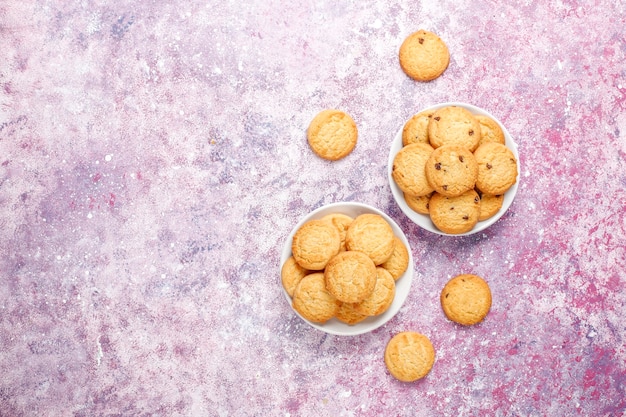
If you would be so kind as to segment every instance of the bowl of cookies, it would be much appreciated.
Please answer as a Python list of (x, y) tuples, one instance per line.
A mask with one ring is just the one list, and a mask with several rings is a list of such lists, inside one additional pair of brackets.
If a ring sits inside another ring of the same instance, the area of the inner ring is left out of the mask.
[(408, 296), (413, 276), (413, 259), (408, 240), (398, 225), (385, 213), (371, 206), (355, 202), (340, 202), (321, 207), (304, 216), (295, 226), (285, 241), (280, 260), (280, 284), (286, 300), (297, 316), (313, 327), (330, 334), (346, 336), (358, 335), (372, 331), (388, 322), (400, 309)]
[(422, 110), (411, 117), (396, 134), (391, 145), (388, 162), (388, 178), (393, 196), (403, 213), (422, 228), (437, 234), (459, 236), (474, 234), (487, 228), (496, 222), (510, 207), (517, 193), (520, 173), (519, 156), (517, 146), (507, 129), (497, 118), (485, 110), (469, 104), (453, 102), (432, 106)]

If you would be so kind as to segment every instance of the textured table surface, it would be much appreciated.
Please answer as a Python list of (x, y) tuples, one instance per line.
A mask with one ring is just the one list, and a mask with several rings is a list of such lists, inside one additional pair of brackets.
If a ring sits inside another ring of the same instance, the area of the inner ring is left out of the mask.
[[(0, 1), (0, 416), (623, 416), (626, 409), (626, 40), (625, 0), (433, 1), (222, 1), (24, 1)], [(338, 200), (362, 202), (386, 211), (407, 233), (415, 260), (413, 285), (405, 305), (392, 320), (372, 333), (354, 337), (330, 336), (307, 325), (292, 312), (279, 286), (279, 255), (286, 236), (307, 212)], [(488, 230), (468, 237), (442, 237), (422, 230), (406, 218), (393, 201), (386, 173), (390, 141), (408, 118), (425, 106), (451, 101), (469, 102), (498, 116), (518, 143), (522, 170), (518, 195), (508, 212)], [(446, 320), (437, 301), (446, 280), (459, 273), (477, 273), (490, 283), (494, 299), (491, 312), (482, 324), (465, 329)], [(319, 159), (307, 147), (305, 130), (313, 116), (323, 108), (339, 108), (351, 114), (359, 128), (359, 142), (349, 157), (333, 163)], [(384, 369), (383, 350), (390, 336), (406, 329), (428, 334), (438, 354), (431, 374), (416, 383), (399, 383)], [(450, 47), (451, 63), (444, 75), (430, 83), (415, 83), (402, 72), (396, 55), (403, 38), (420, 27), (437, 32)]]

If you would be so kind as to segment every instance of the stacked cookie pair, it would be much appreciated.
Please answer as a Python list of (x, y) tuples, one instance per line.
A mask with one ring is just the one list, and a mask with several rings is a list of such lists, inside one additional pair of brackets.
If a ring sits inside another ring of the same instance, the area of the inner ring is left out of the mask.
[(409, 250), (394, 233), (392, 228), (382, 216), (372, 213), (361, 214), (354, 218), (342, 213), (333, 213), (304, 223), (294, 234), (291, 247), (292, 254), (281, 268), (281, 279), (284, 289), (292, 299), (292, 307), (304, 318), (312, 322), (323, 323), (334, 318), (352, 326), (370, 317), (382, 314), (391, 306), (395, 296), (395, 283), (409, 267)]
[(401, 191), (408, 206), (418, 213), (429, 215), (434, 225), (444, 233), (457, 234), (468, 232), (480, 221), (488, 219), (497, 213), (502, 206), (505, 192), (515, 184), (518, 170), (516, 156), (506, 145), (504, 132), (498, 123), (490, 117), (480, 114), (474, 114), (465, 108), (457, 106), (446, 106), (435, 110), (426, 110), (415, 115), (405, 123), (402, 134), (402, 148), (394, 157), (392, 169), (393, 180)]

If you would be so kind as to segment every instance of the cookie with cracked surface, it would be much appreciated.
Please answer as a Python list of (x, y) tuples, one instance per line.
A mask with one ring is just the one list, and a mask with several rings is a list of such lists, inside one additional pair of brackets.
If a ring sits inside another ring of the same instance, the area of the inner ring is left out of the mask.
[(340, 234), (341, 244), (340, 251), (346, 250), (345, 242), (345, 238), (348, 227), (352, 223), (353, 219), (352, 217), (346, 214), (340, 213), (331, 213), (320, 218), (331, 223), (336, 227)]
[(292, 242), (292, 254), (298, 264), (304, 268), (310, 270), (323, 270), (330, 259), (339, 252), (341, 243), (340, 234), (336, 227), (329, 222), (318, 219), (306, 221), (295, 233)]
[(502, 207), (504, 199), (504, 195), (495, 195), (485, 194), (478, 192), (479, 196), (481, 200), (480, 206), (480, 210), (479, 221), (487, 220), (496, 214)]
[(449, 50), (445, 42), (435, 33), (421, 29), (407, 36), (401, 45), (399, 51), (399, 60), (401, 68), (408, 76), (417, 81), (430, 81), (439, 77), (448, 67), (450, 60), (450, 55)]
[(328, 109), (322, 111), (316, 115), (310, 123), (307, 132), (307, 136), (308, 142), (312, 150), (320, 157), (327, 160), (339, 160), (350, 154), (356, 145), (358, 137), (358, 130), (355, 122), (348, 114), (340, 110), (332, 109)]
[(382, 216), (372, 213), (365, 213), (356, 217), (349, 227), (346, 234), (346, 248), (350, 251), (359, 251), (364, 253), (371, 258), (375, 265), (380, 265), (389, 259), (393, 252), (394, 248), (394, 239), (395, 235), (391, 226)]
[(372, 293), (362, 301), (355, 304), (354, 309), (358, 312), (370, 316), (376, 316), (385, 312), (391, 305), (395, 296), (395, 281), (389, 271), (381, 267), (376, 268), (377, 277), (374, 289)]
[(498, 143), (505, 144), (505, 136), (503, 131), (498, 122), (488, 116), (484, 115), (475, 115), (475, 117), (478, 121), (481, 127), (481, 138), (479, 144), (479, 146), (484, 143), (493, 142)]
[(355, 303), (341, 303), (339, 309), (335, 315), (336, 319), (352, 326), (356, 324), (361, 322), (369, 317), (367, 314), (362, 314), (354, 309)]
[(408, 206), (413, 210), (418, 213), (423, 214), (429, 214), (429, 200), (433, 193), (432, 192), (428, 194), (423, 196), (414, 196), (404, 193), (403, 196)]
[(323, 323), (334, 317), (340, 306), (340, 302), (326, 289), (325, 284), (324, 275), (321, 271), (307, 275), (303, 278), (295, 288), (292, 303), (292, 308), (304, 318), (312, 322)]
[(387, 368), (391, 375), (400, 381), (405, 382), (412, 382), (425, 377), (431, 370), (434, 364), (435, 358), (435, 350), (429, 338), (422, 334), (411, 331), (405, 331), (394, 335), (389, 341), (386, 346), (384, 354), (384, 360)]
[(491, 292), (489, 286), (485, 280), (479, 276), (472, 274), (461, 274), (448, 281), (442, 290), (440, 297), (441, 306), (447, 318), (457, 323), (467, 326), (473, 325), (482, 321), (486, 316), (491, 308), (492, 298)]
[(472, 152), (466, 148), (456, 145), (444, 145), (435, 149), (431, 154), (426, 164), (425, 171), (427, 179), (432, 188), (438, 193), (446, 196), (453, 197), (460, 195), (466, 191), (474, 188), (478, 173), (478, 165)]
[(434, 193), (429, 203), (430, 217), (434, 225), (440, 230), (445, 233), (452, 234), (461, 234), (469, 231), (477, 224), (480, 213), (480, 198), (474, 189), (467, 191), (459, 196), (453, 197), (444, 196), (438, 193)]
[(427, 161), (434, 149), (429, 144), (421, 143), (414, 143), (401, 148), (395, 156), (392, 165), (392, 177), (400, 190), (409, 195), (418, 196), (426, 195), (434, 191), (427, 179), (425, 169)]
[(448, 144), (461, 146), (466, 148), (473, 152), (477, 147), (480, 141), (481, 135), (481, 129), (480, 124), (471, 112), (463, 107), (455, 106), (446, 106), (435, 111), (430, 120), (428, 126), (428, 132), (430, 144), (435, 148)]
[(476, 187), (483, 193), (496, 195), (503, 194), (516, 182), (518, 172), (517, 161), (512, 151), (505, 145), (498, 143), (485, 143), (476, 149), (474, 155), (478, 164), (478, 175), (476, 183)]
[(429, 144), (428, 129), (428, 124), (431, 117), (435, 110), (425, 110), (414, 115), (404, 124), (402, 135), (402, 141), (403, 147), (413, 143), (424, 143)]
[(404, 273), (408, 269), (409, 265), (409, 253), (407, 248), (401, 239), (394, 235), (394, 249), (389, 259), (380, 265), (381, 267), (385, 269), (390, 273), (394, 280), (398, 280)]
[(286, 260), (281, 269), (281, 281), (284, 288), (290, 297), (293, 297), (293, 293), (296, 287), (302, 278), (312, 272), (304, 268), (298, 264), (293, 256), (291, 256)]
[(356, 303), (361, 301), (371, 294), (374, 289), (377, 277), (376, 266), (370, 257), (364, 252), (348, 250), (335, 255), (329, 262), (324, 271), (325, 284), (328, 291), (339, 300), (346, 303)]

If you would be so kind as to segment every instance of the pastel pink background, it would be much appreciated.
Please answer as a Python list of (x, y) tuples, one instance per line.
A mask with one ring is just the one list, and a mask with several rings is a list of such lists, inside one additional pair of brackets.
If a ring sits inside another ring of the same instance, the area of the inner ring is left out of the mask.
[[(625, 416), (626, 405), (626, 4), (624, 0), (432, 1), (179, 1), (0, 1), (0, 416)], [(323, 204), (352, 200), (375, 206), (394, 218), (410, 238), (415, 276), (407, 302), (394, 319), (372, 333), (350, 338), (326, 335), (302, 322), (289, 308), (279, 286), (279, 254), (285, 238), (302, 216)], [(405, 120), (425, 106), (456, 100), (479, 106), (500, 118), (520, 146), (520, 190), (510, 210), (492, 228), (471, 237), (441, 237), (413, 225), (394, 204), (385, 172), (389, 145)], [(490, 283), (495, 301), (484, 323), (464, 329), (446, 320), (437, 301), (444, 282), (458, 273), (478, 273)], [(353, 153), (337, 163), (318, 159), (306, 145), (305, 130), (315, 113), (330, 106), (349, 112), (359, 127), (359, 141)], [(435, 366), (424, 380), (408, 384), (395, 381), (384, 368), (383, 350), (391, 335), (408, 329), (429, 335), (437, 351)], [(420, 28), (436, 31), (448, 44), (452, 61), (443, 76), (430, 83), (415, 83), (401, 71), (396, 54), (405, 36)]]

